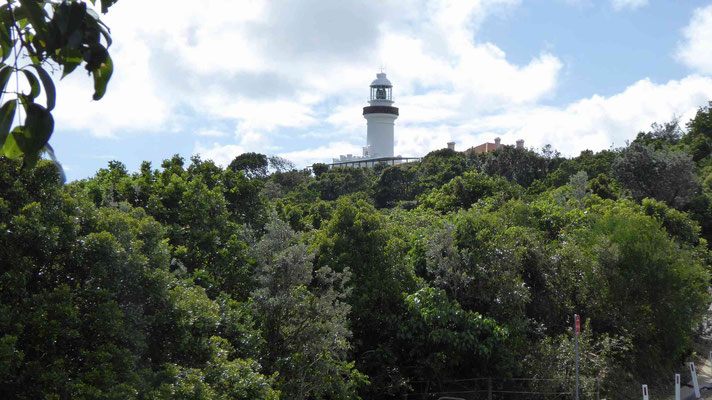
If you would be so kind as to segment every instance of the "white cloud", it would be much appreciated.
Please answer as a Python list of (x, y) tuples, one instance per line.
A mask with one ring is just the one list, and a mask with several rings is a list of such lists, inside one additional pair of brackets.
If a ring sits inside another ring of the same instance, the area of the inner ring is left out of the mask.
[(595, 96), (575, 102), (565, 107), (522, 106), (505, 112), (473, 119), (454, 125), (441, 124), (433, 127), (405, 126), (396, 126), (396, 153), (404, 155), (423, 155), (432, 150), (445, 147), (446, 141), (455, 140), (459, 149), (465, 149), (500, 136), (505, 144), (514, 144), (517, 139), (525, 139), (525, 146), (538, 148), (549, 143), (566, 155), (573, 156), (586, 149), (598, 150), (625, 145), (626, 140), (633, 140), (639, 131), (648, 130), (652, 122), (666, 122), (677, 116), (683, 124), (693, 117), (698, 107), (705, 105), (712, 96), (712, 77), (692, 76), (679, 80), (675, 80), (662, 84), (656, 84), (647, 79), (636, 82), (621, 93), (610, 97)]
[(203, 160), (213, 160), (218, 166), (226, 167), (237, 156), (245, 152), (241, 146), (235, 145), (220, 145), (219, 143), (215, 143), (210, 147), (206, 147), (197, 142), (194, 147), (193, 154), (200, 155)]
[(634, 10), (642, 7), (648, 5), (648, 0), (611, 0), (611, 3), (614, 9), (618, 10), (627, 9), (625, 8)]
[(208, 0), (197, 7), (187, 0), (175, 0), (166, 8), (166, 1), (117, 3), (104, 18), (112, 30), (114, 45), (111, 50), (115, 63), (115, 73), (105, 98), (99, 102), (90, 102), (91, 82), (83, 76), (71, 77), (60, 90), (62, 95), (56, 114), (62, 129), (87, 129), (100, 136), (118, 135), (124, 130), (174, 131), (197, 118), (232, 120), (239, 139), (244, 135), (267, 135), (283, 128), (316, 128), (331, 120), (334, 110), (354, 99), (365, 100), (368, 81), (379, 64), (386, 63), (390, 75), (398, 77), (397, 95), (412, 96), (418, 88), (444, 90), (468, 104), (495, 109), (514, 103), (535, 101), (553, 90), (561, 63), (553, 55), (543, 55), (524, 65), (511, 64), (501, 50), (489, 43), (476, 43), (473, 36), (486, 16), (516, 6), (519, 0), (415, 0), (389, 1), (367, 0), (356, 2), (348, 0), (252, 1)]
[[(696, 76), (660, 84), (642, 79), (613, 97), (594, 96), (560, 107), (545, 107), (539, 103), (555, 94), (564, 65), (556, 54), (533, 48), (535, 56), (523, 62), (513, 62), (499, 46), (479, 39), (479, 27), (488, 17), (515, 8), (520, 0), (330, 0), (204, 0), (199, 8), (187, 0), (118, 3), (105, 18), (116, 42), (112, 50), (116, 71), (104, 100), (91, 102), (91, 81), (79, 71), (60, 84), (56, 116), (59, 129), (87, 129), (99, 136), (118, 136), (129, 130), (170, 132), (197, 126), (218, 128), (195, 129), (194, 151), (224, 166), (245, 150), (284, 156), (302, 166), (350, 153), (359, 155), (365, 142), (366, 123), (360, 112), (366, 101), (369, 83), (379, 65), (386, 64), (400, 116), (396, 123), (396, 153), (405, 156), (422, 155), (455, 139), (460, 150), (500, 136), (506, 144), (522, 138), (529, 147), (550, 143), (570, 156), (588, 147), (596, 150), (622, 144), (652, 122), (669, 120), (674, 114), (684, 118), (712, 97), (711, 78)], [(712, 73), (712, 6), (698, 9), (684, 33), (686, 39), (678, 53), (681, 60), (701, 73)], [(643, 8), (648, 0), (610, 0), (616, 10)], [(301, 139), (321, 143), (305, 150)], [(225, 137), (234, 136), (234, 143), (224, 145)], [(203, 143), (219, 137), (221, 142)]]
[(691, 68), (703, 74), (712, 74), (712, 5), (694, 11), (693, 16), (690, 22), (683, 30), (685, 41), (679, 45), (677, 55), (679, 60)]
[(170, 113), (170, 103), (163, 97), (152, 76), (149, 61), (151, 50), (147, 44), (138, 42), (128, 46), (119, 43), (111, 48), (115, 71), (104, 98), (97, 102), (92, 100), (93, 82), (81, 68), (57, 83), (58, 102), (54, 113), (58, 127), (85, 130), (97, 136), (112, 136), (119, 130), (166, 130), (165, 125)]

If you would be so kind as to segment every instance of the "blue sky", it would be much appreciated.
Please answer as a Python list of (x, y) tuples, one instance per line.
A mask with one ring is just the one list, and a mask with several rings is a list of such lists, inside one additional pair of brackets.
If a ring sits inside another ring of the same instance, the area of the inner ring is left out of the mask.
[(300, 167), (348, 153), (358, 154), (365, 143), (366, 123), (361, 115), (370, 83), (384, 64), (401, 114), (396, 123), (396, 154), (419, 157), (454, 140), (460, 150), (500, 136), (505, 144), (523, 138), (527, 147), (538, 148), (549, 143), (566, 155), (623, 145), (654, 122), (665, 122), (676, 116), (684, 122), (712, 98), (712, 4), (703, 1), (587, 0), (483, 0), (479, 1), (379, 0), (270, 0), (150, 1), (122, 0), (103, 18), (112, 29), (115, 73), (106, 96), (100, 102), (91, 102), (91, 80), (79, 72), (59, 83), (55, 133), (50, 140), (70, 179), (89, 177), (110, 160), (119, 160), (135, 171), (144, 159), (160, 167), (160, 161), (178, 153), (187, 159), (195, 153), (224, 165), (241, 152), (254, 151), (289, 158)]

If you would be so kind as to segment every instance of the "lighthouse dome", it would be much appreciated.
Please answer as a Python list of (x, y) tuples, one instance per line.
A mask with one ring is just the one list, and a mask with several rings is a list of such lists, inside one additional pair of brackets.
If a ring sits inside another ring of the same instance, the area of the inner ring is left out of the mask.
[(392, 87), (392, 86), (391, 82), (387, 79), (386, 74), (387, 73), (377, 73), (377, 79), (372, 82), (370, 86), (373, 87)]

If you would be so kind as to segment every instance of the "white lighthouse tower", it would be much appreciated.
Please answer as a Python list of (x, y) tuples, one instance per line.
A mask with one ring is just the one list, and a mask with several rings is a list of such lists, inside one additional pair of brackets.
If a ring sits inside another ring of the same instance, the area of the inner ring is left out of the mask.
[(392, 96), (392, 84), (387, 78), (385, 73), (377, 73), (377, 79), (372, 82), (370, 86), (370, 93), (369, 106), (363, 108), (363, 115), (367, 122), (367, 145), (364, 149), (364, 157), (371, 158), (394, 157), (394, 122), (398, 118), (399, 112), (398, 108), (392, 106), (394, 102)]

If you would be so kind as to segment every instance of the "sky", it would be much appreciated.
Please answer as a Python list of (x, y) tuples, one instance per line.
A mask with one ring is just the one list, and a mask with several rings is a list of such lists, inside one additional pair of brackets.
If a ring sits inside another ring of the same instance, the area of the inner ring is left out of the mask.
[(662, 123), (678, 117), (682, 126), (712, 99), (712, 5), (709, 1), (589, 0), (327, 0), (150, 0), (120, 0), (102, 19), (112, 28), (114, 73), (105, 98), (92, 102), (92, 80), (80, 70), (57, 83), (58, 104), (54, 112), (56, 130), (50, 141), (70, 180), (90, 177), (111, 160), (119, 160), (134, 172), (145, 159), (158, 169), (163, 160), (178, 154), (187, 159), (196, 154), (225, 167), (238, 154), (251, 151), (288, 158), (299, 168), (349, 153), (359, 154), (366, 141), (366, 122), (362, 115), (371, 82), (382, 66), (393, 84), (394, 105), (401, 110), (395, 129), (395, 154), (420, 157), (454, 140), (459, 151), (499, 137), (505, 145), (523, 139), (527, 148), (538, 149), (548, 143), (568, 157), (587, 149), (596, 151), (624, 145), (655, 122)]

